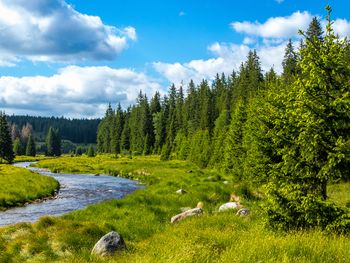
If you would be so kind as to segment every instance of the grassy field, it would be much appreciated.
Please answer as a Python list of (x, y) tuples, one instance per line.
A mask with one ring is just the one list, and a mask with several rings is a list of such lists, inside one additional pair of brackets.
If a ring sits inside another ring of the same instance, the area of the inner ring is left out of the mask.
[(10, 165), (6, 165), (2, 164), (0, 167), (0, 210), (4, 210), (10, 207), (18, 206), (31, 201), (45, 197), (51, 196), (59, 186), (58, 182), (52, 178), (44, 176), (31, 172), (26, 169), (22, 168), (18, 168)]
[[(233, 181), (229, 178), (225, 178), (215, 171), (202, 170), (186, 162), (178, 161), (161, 162), (158, 157), (115, 158), (106, 156), (93, 158), (83, 157), (69, 157), (40, 161), (39, 166), (49, 168), (55, 171), (117, 174), (143, 182), (147, 185), (145, 189), (141, 189), (123, 199), (104, 202), (57, 218), (45, 217), (34, 224), (20, 224), (0, 229), (0, 262), (150, 262), (350, 262), (350, 237), (326, 234), (317, 230), (287, 233), (277, 233), (265, 228), (263, 222), (264, 200), (261, 192), (244, 183)], [(112, 230), (119, 232), (126, 242), (127, 250), (107, 260), (90, 255), (92, 247), (101, 236)], [(234, 212), (217, 213), (218, 208), (222, 203), (227, 202), (232, 191), (242, 197), (242, 204), (251, 210), (251, 215), (247, 217), (237, 217)], [(175, 225), (170, 224), (170, 218), (180, 212), (181, 207), (195, 207), (198, 201), (204, 202), (204, 216), (189, 218)], [(332, 198), (345, 205), (350, 201), (349, 184), (331, 186)], [(182, 195), (174, 193), (181, 188), (188, 192)]]

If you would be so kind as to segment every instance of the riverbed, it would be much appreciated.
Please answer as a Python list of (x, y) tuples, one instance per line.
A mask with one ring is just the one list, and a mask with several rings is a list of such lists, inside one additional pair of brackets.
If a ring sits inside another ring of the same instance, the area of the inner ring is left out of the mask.
[(46, 215), (53, 216), (57, 216), (65, 214), (69, 212), (84, 208), (89, 205), (112, 199), (119, 199), (141, 187), (137, 182), (123, 178), (104, 175), (79, 174), (57, 173), (52, 173), (45, 169), (30, 167), (33, 162), (21, 162), (14, 165), (18, 167), (22, 167), (41, 174), (55, 178), (60, 184), (60, 189), (58, 193), (54, 198), (46, 200), (42, 202), (38, 202), (0, 212), (0, 226), (8, 225), (23, 222), (35, 222), (41, 217)]

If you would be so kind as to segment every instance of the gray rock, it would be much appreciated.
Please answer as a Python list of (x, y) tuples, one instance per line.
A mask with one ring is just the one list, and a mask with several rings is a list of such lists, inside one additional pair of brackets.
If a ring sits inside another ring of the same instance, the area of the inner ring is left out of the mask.
[(238, 216), (248, 216), (250, 214), (250, 210), (246, 208), (241, 208), (241, 210), (240, 208), (236, 214)]
[(229, 210), (235, 210), (240, 208), (241, 207), (239, 203), (237, 202), (230, 202), (226, 203), (220, 206), (219, 208), (219, 212), (221, 212)]
[(94, 254), (102, 256), (110, 256), (114, 254), (117, 250), (121, 250), (126, 248), (125, 242), (124, 241), (121, 235), (116, 232), (112, 231), (113, 232), (110, 232), (104, 236), (97, 242), (92, 250), (92, 254)]
[(197, 215), (197, 216), (202, 214), (203, 212), (202, 208), (195, 208), (188, 210), (172, 217), (171, 219), (171, 223), (175, 223), (181, 221), (186, 218), (188, 217)]
[(185, 212), (192, 209), (191, 207), (181, 207), (180, 210), (181, 212)]
[(183, 194), (187, 193), (185, 190), (181, 189), (180, 189), (175, 192), (178, 194)]

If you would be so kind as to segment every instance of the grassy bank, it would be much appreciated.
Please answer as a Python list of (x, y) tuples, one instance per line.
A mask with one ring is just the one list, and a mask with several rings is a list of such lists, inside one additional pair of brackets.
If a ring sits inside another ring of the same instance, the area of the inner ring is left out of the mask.
[[(64, 262), (215, 262), (346, 262), (350, 257), (350, 238), (345, 236), (335, 236), (322, 233), (317, 230), (291, 233), (275, 233), (263, 227), (263, 214), (264, 200), (258, 189), (251, 189), (248, 185), (225, 178), (215, 171), (201, 170), (187, 162), (177, 161), (161, 162), (158, 157), (140, 157), (131, 159), (125, 158), (117, 159), (106, 156), (93, 158), (83, 157), (53, 159), (40, 161), (38, 165), (58, 171), (90, 173), (103, 173), (120, 174), (126, 177), (139, 180), (146, 183), (147, 187), (139, 190), (122, 200), (114, 200), (91, 206), (86, 209), (74, 212), (59, 218), (46, 217), (34, 224), (20, 224), (0, 229), (0, 262), (45, 262), (49, 261)], [(111, 230), (121, 233), (125, 240), (128, 248), (125, 252), (120, 253), (109, 259), (101, 259), (90, 255), (92, 247), (100, 237)], [(249, 217), (236, 217), (234, 212), (216, 213), (220, 204), (227, 202), (232, 191), (241, 196), (243, 205), (253, 211)], [(170, 217), (180, 212), (180, 207), (194, 207), (201, 200), (204, 204), (204, 216), (191, 218), (174, 225), (170, 224)], [(349, 185), (345, 184), (334, 192), (343, 199), (342, 203), (346, 204), (347, 194), (339, 195), (339, 191), (349, 191)], [(181, 188), (188, 192), (182, 195), (174, 193)]]
[(20, 168), (9, 165), (2, 164), (0, 167), (0, 210), (4, 210), (11, 207), (22, 205), (27, 202), (46, 197), (52, 195), (59, 186), (57, 181), (50, 177), (43, 176), (29, 171), (23, 168)]

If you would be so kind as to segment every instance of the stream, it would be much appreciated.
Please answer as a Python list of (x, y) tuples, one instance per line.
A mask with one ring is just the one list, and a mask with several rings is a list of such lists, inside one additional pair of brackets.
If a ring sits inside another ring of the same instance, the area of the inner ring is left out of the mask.
[(46, 215), (57, 216), (83, 208), (89, 205), (112, 199), (119, 199), (141, 187), (137, 182), (122, 178), (104, 175), (95, 176), (90, 174), (78, 174), (52, 173), (45, 169), (30, 167), (33, 162), (23, 162), (14, 164), (17, 167), (25, 168), (43, 175), (54, 177), (60, 184), (60, 190), (55, 198), (36, 203), (32, 203), (22, 207), (12, 208), (2, 212), (0, 212), (0, 226), (4, 226), (21, 222), (32, 222), (36, 221), (41, 217)]

